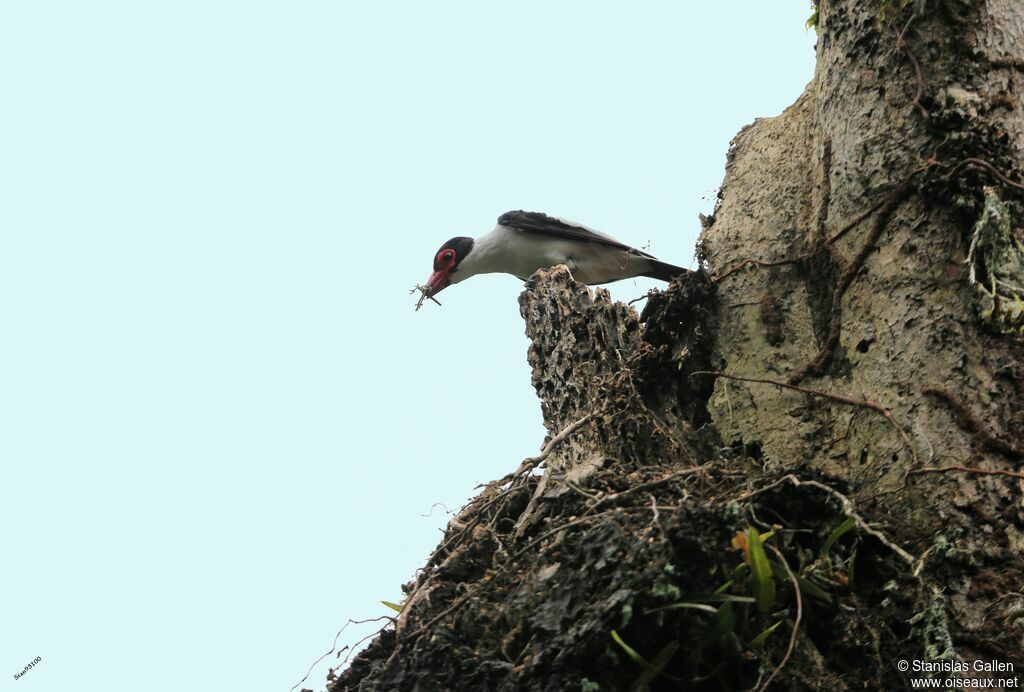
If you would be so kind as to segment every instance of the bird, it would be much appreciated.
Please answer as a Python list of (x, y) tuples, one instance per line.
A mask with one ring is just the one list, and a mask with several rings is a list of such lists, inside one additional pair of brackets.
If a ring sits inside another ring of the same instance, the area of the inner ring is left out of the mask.
[(446, 241), (434, 255), (433, 269), (424, 288), (424, 297), (433, 297), (449, 286), (479, 274), (492, 273), (507, 273), (525, 281), (537, 270), (563, 264), (567, 266), (575, 280), (588, 285), (602, 284), (633, 277), (643, 276), (668, 282), (689, 270), (659, 260), (647, 253), (624, 244), (612, 237), (577, 223), (542, 213), (517, 210), (501, 214), (493, 230), (476, 238), (460, 236)]

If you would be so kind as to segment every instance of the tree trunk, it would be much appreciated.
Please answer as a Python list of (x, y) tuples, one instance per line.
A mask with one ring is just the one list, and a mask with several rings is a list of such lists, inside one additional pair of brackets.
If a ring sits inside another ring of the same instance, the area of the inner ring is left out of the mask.
[[(818, 3), (818, 70), (805, 92), (783, 115), (747, 126), (733, 141), (717, 210), (704, 224), (699, 253), (703, 269), (652, 295), (642, 315), (574, 282), (564, 267), (538, 273), (519, 301), (532, 344), (528, 354), (551, 440), (544, 453), (486, 489), (456, 518), (415, 583), (399, 617), (329, 685), (334, 690), (900, 689), (929, 672), (901, 671), (899, 661), (932, 663), (933, 675), (1009, 679), (1024, 672), (1023, 364), (1024, 180), (1024, 6), (1017, 0), (925, 1), (828, 0)], [(977, 671), (976, 659), (1014, 665), (1012, 672)]]

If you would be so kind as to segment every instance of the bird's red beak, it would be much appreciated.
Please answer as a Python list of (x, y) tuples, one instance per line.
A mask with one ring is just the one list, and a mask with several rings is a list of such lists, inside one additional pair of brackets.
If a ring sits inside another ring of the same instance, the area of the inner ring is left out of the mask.
[(450, 284), (449, 278), (450, 268), (432, 272), (427, 281), (427, 285), (430, 290), (430, 295), (433, 296), (440, 292)]

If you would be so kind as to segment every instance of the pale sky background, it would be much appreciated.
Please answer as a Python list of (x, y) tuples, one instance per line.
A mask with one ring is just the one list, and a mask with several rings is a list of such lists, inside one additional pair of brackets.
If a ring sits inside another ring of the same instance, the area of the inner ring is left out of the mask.
[[(0, 409), (0, 690), (289, 690), (347, 619), (381, 616), (436, 544), (447, 517), (435, 502), (456, 509), (481, 483), (497, 478), (537, 451), (544, 438), (516, 299), (522, 284), (508, 276), (477, 277), (448, 290), (416, 314), (408, 289), (428, 276), (434, 251), (452, 235), (481, 235), (509, 208), (543, 211), (586, 223), (677, 264), (692, 266), (699, 212), (711, 210), (731, 137), (756, 117), (776, 115), (799, 95), (812, 73), (814, 33), (804, 30), (810, 2), (464, 2), (0, 1)], [(631, 300), (656, 283), (627, 281), (613, 286), (614, 296)], [(318, 665), (305, 685), (320, 689), (333, 658)], [(42, 661), (18, 681), (12, 678), (38, 655)]]

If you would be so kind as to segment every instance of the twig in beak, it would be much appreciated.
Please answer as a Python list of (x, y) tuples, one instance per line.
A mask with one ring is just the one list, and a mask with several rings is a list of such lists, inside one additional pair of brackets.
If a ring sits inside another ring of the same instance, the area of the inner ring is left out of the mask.
[(418, 290), (422, 293), (415, 306), (415, 310), (418, 311), (422, 306), (424, 300), (428, 298), (440, 306), (442, 304), (431, 295), (431, 290), (429, 286), (425, 286), (417, 284), (410, 290), (410, 294), (414, 293)]

